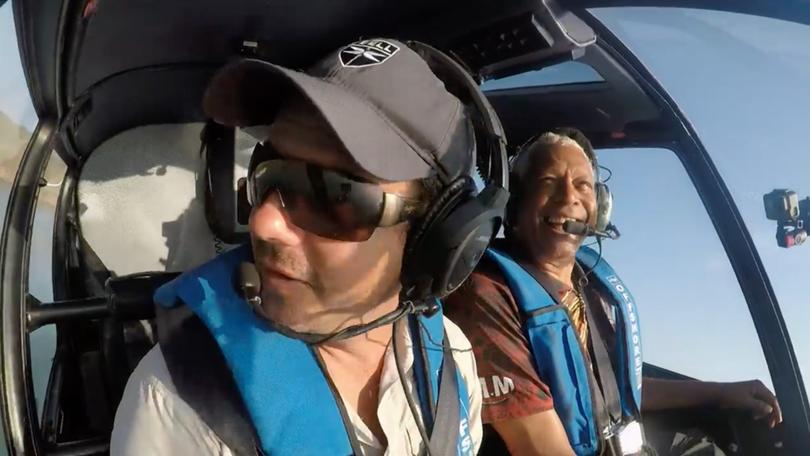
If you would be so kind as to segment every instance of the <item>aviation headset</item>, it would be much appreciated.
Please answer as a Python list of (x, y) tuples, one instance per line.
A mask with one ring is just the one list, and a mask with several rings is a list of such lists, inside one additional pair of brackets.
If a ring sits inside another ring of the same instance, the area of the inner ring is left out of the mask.
[[(457, 97), (467, 108), (475, 142), (473, 167), (454, 180), (443, 184), (439, 194), (434, 197), (425, 213), (410, 230), (406, 244), (401, 279), (403, 287), (400, 300), (411, 307), (405, 310), (433, 313), (439, 308), (434, 298), (444, 297), (460, 286), (473, 270), (491, 241), (501, 228), (509, 195), (508, 190), (509, 181), (505, 135), (496, 113), (468, 72), (458, 63), (446, 54), (424, 43), (409, 41), (407, 45), (421, 56), (450, 93)], [(267, 153), (268, 144), (258, 143), (254, 149), (249, 167), (250, 173)], [(484, 181), (484, 188), (478, 192), (473, 176), (477, 171)], [(245, 201), (245, 187), (240, 185), (238, 201)]]
[[(613, 198), (607, 184), (601, 180), (600, 169), (596, 156), (587, 138), (576, 138), (581, 134), (578, 130), (563, 127), (550, 130), (549, 132), (574, 140), (585, 152), (591, 162), (595, 179), (594, 189), (597, 203), (596, 216), (596, 221), (592, 228), (602, 232), (608, 229), (612, 212)], [(533, 136), (516, 148), (516, 154), (509, 160), (510, 173), (509, 178), (511, 187), (514, 191), (507, 206), (505, 223), (507, 227), (513, 227), (516, 222), (517, 212), (521, 203), (522, 192), (514, 169), (520, 156), (528, 151), (545, 132)]]
[[(405, 43), (423, 58), (437, 77), (445, 83), (446, 89), (468, 107), (475, 139), (474, 168), (447, 185), (432, 202), (421, 223), (413, 227), (406, 246), (402, 278), (404, 299), (418, 301), (444, 297), (460, 286), (473, 270), (491, 241), (500, 230), (508, 198), (508, 172), (505, 137), (500, 121), (492, 107), (468, 72), (457, 62), (442, 52), (426, 44), (412, 41)], [(483, 189), (476, 193), (476, 185), (472, 174), (476, 172), (485, 172)]]

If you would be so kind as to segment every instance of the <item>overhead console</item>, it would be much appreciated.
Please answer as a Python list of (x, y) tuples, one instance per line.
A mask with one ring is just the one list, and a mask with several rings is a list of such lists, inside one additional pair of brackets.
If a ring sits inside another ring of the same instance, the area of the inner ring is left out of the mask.
[(596, 42), (596, 35), (590, 27), (574, 15), (562, 9), (552, 0), (540, 0), (534, 9), (501, 20), (462, 36), (452, 41), (448, 50), (467, 64), (470, 69), (482, 79), (499, 78), (563, 61), (579, 58), (584, 54), (585, 48)]

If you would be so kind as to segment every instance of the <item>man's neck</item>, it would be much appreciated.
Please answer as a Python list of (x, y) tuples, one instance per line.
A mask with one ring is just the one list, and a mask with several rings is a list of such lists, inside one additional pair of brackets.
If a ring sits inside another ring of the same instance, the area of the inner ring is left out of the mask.
[(509, 245), (510, 249), (514, 257), (518, 258), (521, 262), (528, 263), (536, 272), (554, 280), (566, 286), (571, 287), (573, 286), (572, 276), (575, 265), (575, 256), (549, 255), (520, 249), (513, 240)]
[[(385, 444), (386, 439), (377, 416), (377, 410), (379, 399), (379, 386), (386, 350), (393, 336), (394, 324), (388, 324), (350, 338), (328, 342), (318, 346), (318, 350), (327, 372), (343, 400), (349, 407), (353, 408), (380, 442)], [(390, 302), (382, 303), (372, 315), (364, 315), (359, 321), (368, 322), (394, 309), (398, 304), (398, 295)]]
[[(380, 356), (392, 337), (393, 327), (392, 323), (368, 331), (353, 337), (331, 341), (321, 344), (320, 347), (335, 352), (341, 352), (347, 354), (355, 354), (361, 357), (367, 356), (369, 352), (373, 352), (380, 351)], [(383, 302), (361, 315), (353, 318), (342, 325), (343, 327), (356, 325), (367, 324), (383, 316), (396, 309), (399, 304), (399, 297), (395, 295), (391, 298)]]
[(343, 357), (355, 357), (360, 360), (369, 359), (369, 355), (373, 353), (377, 354), (381, 357), (391, 339), (393, 332), (393, 324), (388, 324), (383, 326), (373, 329), (356, 336), (338, 340), (329, 341), (317, 346), (323, 351), (327, 351)]
[(566, 286), (571, 287), (573, 286), (572, 276), (575, 262), (539, 260), (541, 261), (532, 261), (531, 264), (536, 268), (538, 272), (547, 276), (557, 281)]

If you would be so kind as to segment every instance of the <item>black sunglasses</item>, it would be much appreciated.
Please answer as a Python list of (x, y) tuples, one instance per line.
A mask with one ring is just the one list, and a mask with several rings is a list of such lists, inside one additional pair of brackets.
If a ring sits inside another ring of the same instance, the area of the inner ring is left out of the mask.
[(358, 178), (300, 161), (274, 159), (260, 162), (247, 178), (247, 199), (252, 208), (258, 207), (274, 190), (278, 193), (283, 208), (293, 224), (304, 230), (325, 238), (344, 241), (359, 242), (369, 239), (377, 227), (391, 226), (417, 218), (424, 212), (424, 205), (417, 199), (384, 192), (378, 184), (363, 181)]

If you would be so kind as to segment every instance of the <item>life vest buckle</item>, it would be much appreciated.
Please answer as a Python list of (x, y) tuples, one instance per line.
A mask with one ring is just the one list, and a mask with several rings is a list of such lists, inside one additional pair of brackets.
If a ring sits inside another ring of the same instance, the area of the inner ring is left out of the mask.
[(644, 446), (644, 441), (643, 432), (640, 424), (636, 419), (628, 422), (615, 424), (607, 427), (604, 432), (605, 438), (608, 446), (612, 448), (615, 455), (628, 456), (641, 454)]

